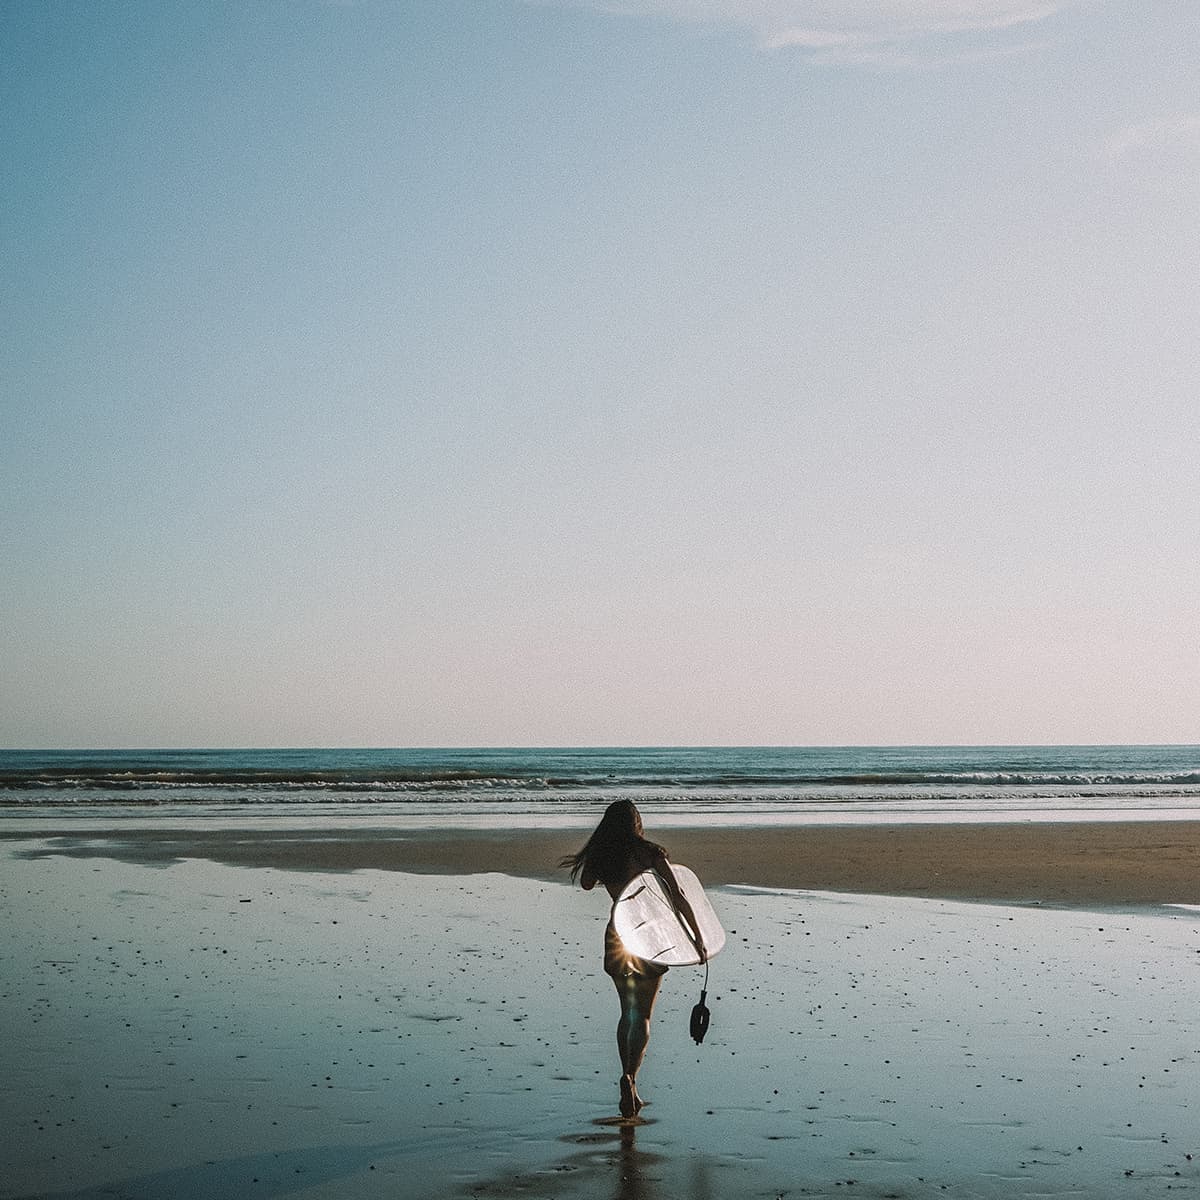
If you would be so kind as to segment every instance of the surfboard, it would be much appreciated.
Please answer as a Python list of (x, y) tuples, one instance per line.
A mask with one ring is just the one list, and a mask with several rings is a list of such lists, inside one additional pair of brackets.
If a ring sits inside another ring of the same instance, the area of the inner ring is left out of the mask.
[[(624, 946), (631, 954), (667, 966), (698, 965), (700, 959), (684, 924), (677, 916), (663, 882), (653, 870), (647, 870), (634, 878), (625, 888), (613, 907), (614, 926)], [(709, 958), (713, 957), (724, 947), (726, 935), (696, 875), (687, 867), (672, 863), (672, 870), (680, 889), (692, 908)]]

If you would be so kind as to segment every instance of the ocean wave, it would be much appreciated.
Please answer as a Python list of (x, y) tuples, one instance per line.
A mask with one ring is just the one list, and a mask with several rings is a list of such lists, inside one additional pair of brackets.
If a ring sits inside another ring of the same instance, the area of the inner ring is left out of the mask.
[(1200, 770), (1027, 772), (1005, 771), (910, 771), (854, 773), (720, 773), (712, 775), (660, 775), (638, 773), (562, 776), (453, 770), (354, 773), (345, 771), (227, 770), (91, 770), (63, 769), (0, 772), (0, 791), (161, 791), (246, 789), (251, 791), (345, 793), (461, 792), (505, 790), (549, 792), (597, 788), (638, 788), (690, 793), (711, 788), (727, 794), (746, 789), (869, 789), (937, 788), (1068, 789), (1104, 786), (1122, 788), (1200, 787)]
[(246, 788), (258, 790), (370, 792), (374, 791), (491, 789), (497, 787), (543, 789), (574, 786), (575, 781), (533, 776), (491, 775), (474, 771), (406, 772), (382, 775), (376, 773), (358, 774), (341, 771), (225, 770), (122, 770), (83, 770), (75, 769), (0, 772), (0, 790), (48, 789), (76, 790), (209, 789)]
[(191, 787), (128, 789), (13, 789), (0, 793), (0, 808), (176, 808), (180, 810), (307, 807), (365, 810), (419, 806), (430, 811), (506, 810), (549, 813), (590, 810), (619, 798), (633, 799), (640, 807), (662, 811), (794, 812), (907, 811), (970, 812), (1016, 810), (1110, 809), (1200, 806), (1200, 784), (1110, 785), (1065, 788), (1044, 786), (1018, 789), (982, 786), (967, 788), (942, 785), (808, 790), (783, 788), (718, 790), (615, 786), (542, 791), (508, 787), (454, 790), (389, 789), (359, 790), (312, 788)]
[(486, 806), (558, 813), (626, 797), (667, 810), (743, 808), (756, 811), (913, 810), (926, 805), (994, 810), (1096, 804), (1116, 808), (1181, 801), (1187, 806), (1200, 801), (1200, 747), (658, 748), (423, 750), (250, 750), (0, 751), (0, 805), (7, 808), (40, 806), (197, 806), (364, 805), (376, 812), (389, 801), (405, 812), (424, 804), (437, 811), (480, 811)]

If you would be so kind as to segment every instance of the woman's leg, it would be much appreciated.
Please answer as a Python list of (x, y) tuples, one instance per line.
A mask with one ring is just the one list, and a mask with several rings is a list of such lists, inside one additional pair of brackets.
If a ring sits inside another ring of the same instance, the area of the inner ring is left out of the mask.
[(636, 1088), (636, 1076), (644, 1057), (649, 1037), (650, 1018), (665, 968), (634, 957), (628, 953), (610, 920), (605, 932), (604, 970), (614, 982), (620, 999), (621, 1013), (617, 1028), (617, 1041), (622, 1070), (620, 1110), (623, 1116), (633, 1116), (643, 1105)]
[(623, 1116), (633, 1116), (643, 1106), (636, 1087), (636, 1076), (644, 1058), (649, 1038), (651, 1013), (658, 993), (662, 975), (658, 973), (647, 975), (632, 973), (613, 976), (620, 1000), (621, 1012), (617, 1028), (617, 1042), (622, 1068), (621, 1091), (621, 1112)]

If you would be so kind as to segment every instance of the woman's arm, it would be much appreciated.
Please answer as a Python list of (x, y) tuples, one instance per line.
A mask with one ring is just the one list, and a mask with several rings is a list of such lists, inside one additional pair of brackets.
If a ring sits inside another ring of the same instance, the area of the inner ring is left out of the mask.
[(702, 963), (707, 961), (707, 953), (698, 924), (691, 906), (680, 888), (665, 854), (661, 854), (655, 857), (654, 869), (662, 879), (677, 915), (682, 919), (685, 929), (696, 948)]

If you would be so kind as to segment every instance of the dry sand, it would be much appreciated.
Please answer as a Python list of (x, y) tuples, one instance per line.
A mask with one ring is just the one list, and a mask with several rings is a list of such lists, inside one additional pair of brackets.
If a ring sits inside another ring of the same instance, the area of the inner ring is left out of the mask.
[[(1170, 907), (1116, 912), (729, 886), (713, 896), (731, 936), (709, 984), (713, 1026), (702, 1048), (687, 1039), (687, 1017), (703, 975), (681, 968), (667, 975), (642, 1083), (648, 1120), (634, 1127), (616, 1124), (615, 994), (600, 972), (603, 900), (548, 879), (446, 871), (451, 839), (395, 841), (441, 873), (346, 868), (345, 847), (371, 847), (373, 836), (281, 845), (279, 861), (306, 871), (212, 861), (269, 862), (274, 854), (259, 840), (248, 860), (242, 831), (213, 845), (133, 850), (107, 847), (10, 840), (1, 857), (0, 1114), (5, 1130), (0, 1197), (69, 1200), (286, 1196), (312, 1200), (535, 1196), (572, 1200), (715, 1200), (719, 1197), (1138, 1197), (1200, 1190), (1200, 1061), (1193, 1020), (1200, 977), (1200, 913)], [(1192, 843), (1174, 826), (1093, 831), (1136, 861), (1157, 836), (1179, 853)], [(721, 861), (720, 831), (662, 836), (679, 861)], [(578, 840), (560, 831), (544, 841), (553, 852)], [(485, 859), (505, 849), (502, 840), (483, 838)], [(755, 861), (738, 832), (739, 864)], [(1056, 899), (1050, 879), (1030, 898)]]
[[(918, 824), (887, 826), (762, 826), (650, 829), (676, 861), (688, 863), (711, 886), (731, 884), (1030, 903), (1115, 906), (1200, 902), (1200, 821), (1145, 821), (1092, 823)], [(441, 874), (499, 871), (523, 877), (562, 880), (555, 864), (587, 838), (587, 830), (402, 829), (391, 827), (165, 829), (124, 826), (106, 829), (46, 831), (48, 852), (119, 858), (127, 862), (161, 863), (183, 858), (206, 858), (226, 864), (332, 871), (374, 869)], [(27, 837), (27, 832), (0, 829), (0, 838)]]

